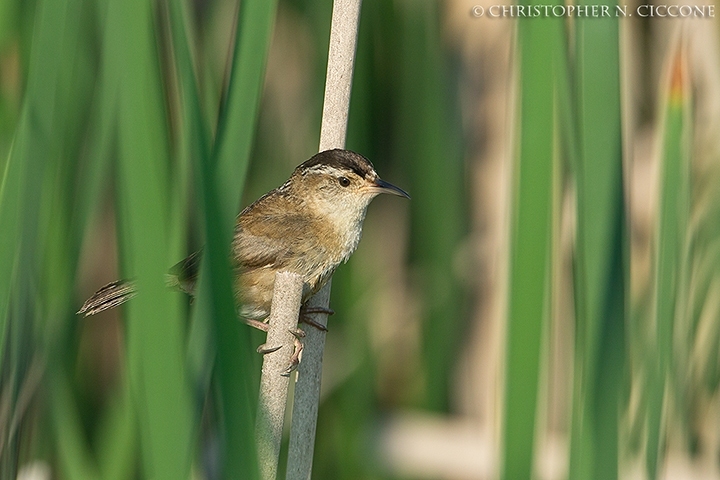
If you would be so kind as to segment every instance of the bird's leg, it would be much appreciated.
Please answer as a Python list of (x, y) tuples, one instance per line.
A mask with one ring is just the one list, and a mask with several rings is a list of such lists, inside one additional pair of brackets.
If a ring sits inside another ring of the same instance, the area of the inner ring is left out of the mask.
[(284, 376), (289, 376), (291, 372), (297, 369), (301, 359), (304, 346), (303, 342), (300, 340), (307, 334), (303, 331), (298, 328), (293, 329), (289, 329), (290, 333), (294, 336), (294, 351), (291, 357), (289, 366), (286, 369), (281, 375)]
[(267, 333), (269, 329), (269, 325), (267, 323), (257, 320), (246, 318), (242, 318), (243, 321), (248, 325)]
[(310, 314), (323, 313), (328, 315), (332, 315), (335, 313), (332, 309), (323, 307), (315, 306), (308, 306), (303, 304), (300, 309), (299, 322), (305, 323), (314, 327), (321, 331), (326, 332), (328, 331), (327, 327), (315, 321), (309, 317)]
[[(268, 333), (269, 328), (269, 324), (253, 319), (243, 318), (244, 323), (257, 329)], [(283, 346), (269, 347), (264, 343), (257, 347), (257, 352), (264, 355), (278, 350)]]

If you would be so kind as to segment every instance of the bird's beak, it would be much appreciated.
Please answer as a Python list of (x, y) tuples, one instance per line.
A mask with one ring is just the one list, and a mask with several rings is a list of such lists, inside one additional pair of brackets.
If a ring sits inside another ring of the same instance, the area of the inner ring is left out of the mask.
[(374, 182), (373, 186), (371, 188), (374, 192), (378, 193), (386, 193), (395, 195), (403, 197), (410, 199), (409, 194), (400, 188), (396, 186), (377, 177)]

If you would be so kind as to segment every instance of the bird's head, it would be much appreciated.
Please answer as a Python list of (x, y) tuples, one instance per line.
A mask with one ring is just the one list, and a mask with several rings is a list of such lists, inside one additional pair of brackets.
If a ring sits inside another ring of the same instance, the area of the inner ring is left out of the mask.
[(365, 210), (372, 199), (383, 192), (404, 197), (411, 198), (404, 190), (381, 179), (375, 170), (371, 162), (363, 156), (351, 151), (339, 149), (335, 149), (318, 153), (297, 167), (291, 178), (299, 189), (295, 191), (304, 194), (305, 200), (315, 204), (319, 207), (328, 209), (351, 216), (355, 212), (364, 214)]
[(337, 257), (347, 259), (357, 246), (362, 232), (362, 225), (368, 205), (378, 194), (385, 193), (411, 198), (404, 190), (381, 179), (368, 159), (352, 151), (337, 149), (320, 152), (296, 168), (288, 183), (292, 185), (295, 195), (301, 197), (306, 212), (321, 220), (339, 241), (340, 250)]

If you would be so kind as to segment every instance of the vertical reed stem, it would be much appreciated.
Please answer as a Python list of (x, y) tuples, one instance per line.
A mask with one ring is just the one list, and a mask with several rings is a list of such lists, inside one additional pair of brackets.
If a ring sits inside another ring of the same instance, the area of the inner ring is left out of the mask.
[(288, 389), (289, 377), (282, 374), (289, 364), (294, 348), (294, 337), (289, 331), (297, 327), (298, 313), (301, 305), (303, 281), (300, 275), (288, 272), (278, 272), (275, 277), (275, 282), (266, 346), (270, 348), (280, 346), (279, 350), (265, 355), (263, 361), (256, 426), (260, 475), (263, 480), (276, 480)]
[[(344, 147), (346, 137), (352, 77), (353, 73), (361, 0), (335, 0), (333, 6), (325, 92), (319, 151)], [(304, 358), (299, 367), (294, 399), (286, 480), (308, 480), (311, 475), (320, 392), (322, 365), (322, 356), (325, 340), (325, 333), (315, 328), (308, 328), (305, 343)], [(329, 308), (331, 282), (328, 282), (322, 290), (308, 301), (308, 306)], [(314, 320), (323, 325), (327, 324), (327, 314), (315, 314)]]

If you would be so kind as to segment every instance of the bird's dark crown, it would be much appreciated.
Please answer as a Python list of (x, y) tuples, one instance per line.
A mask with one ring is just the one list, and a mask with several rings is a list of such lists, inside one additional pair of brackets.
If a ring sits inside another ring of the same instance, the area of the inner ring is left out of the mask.
[(353, 172), (362, 178), (376, 175), (372, 163), (365, 157), (357, 153), (348, 150), (338, 149), (334, 149), (321, 152), (315, 155), (297, 167), (296, 173), (304, 174), (325, 166), (333, 167), (337, 169), (345, 169)]

